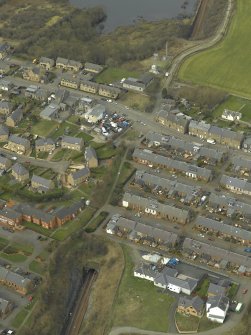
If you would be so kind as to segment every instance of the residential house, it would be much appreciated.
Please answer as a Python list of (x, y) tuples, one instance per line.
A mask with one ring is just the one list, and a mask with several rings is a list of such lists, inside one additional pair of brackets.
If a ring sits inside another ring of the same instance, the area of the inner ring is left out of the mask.
[(221, 296), (225, 296), (226, 292), (226, 287), (224, 287), (220, 285), (212, 283), (210, 283), (209, 286), (207, 295), (209, 296), (207, 297)]
[(224, 187), (232, 192), (239, 194), (242, 194), (250, 196), (251, 194), (251, 183), (246, 180), (242, 179), (240, 179), (223, 175), (220, 181), (220, 185)]
[(74, 89), (78, 89), (79, 87), (79, 82), (80, 84), (79, 78), (72, 76), (73, 75), (64, 74), (61, 79), (60, 84), (62, 86)]
[(215, 296), (208, 298), (206, 305), (207, 317), (210, 320), (214, 322), (221, 323), (223, 323), (226, 317), (228, 309), (229, 309), (229, 300), (226, 296), (218, 295), (219, 296)]
[(189, 209), (188, 210), (181, 208), (175, 207), (172, 205), (166, 204), (161, 203), (154, 199), (149, 198), (145, 198), (134, 194), (129, 193), (125, 193), (122, 200), (122, 206), (126, 208), (131, 208), (138, 211), (142, 211), (146, 214), (161, 218), (171, 220), (169, 221), (185, 224), (189, 222), (191, 217), (191, 213)]
[(1, 126), (0, 124), (0, 142), (7, 142), (8, 140), (9, 134), (9, 130), (7, 126), (6, 128), (6, 126), (2, 124)]
[(161, 110), (158, 115), (157, 120), (160, 123), (167, 127), (175, 130), (180, 133), (184, 134), (188, 132), (189, 123), (191, 118), (182, 113), (178, 110), (173, 110), (169, 112), (165, 111), (166, 110)]
[(31, 68), (24, 69), (23, 74), (23, 78), (26, 80), (37, 82), (45, 83), (46, 81), (46, 77), (39, 67), (29, 67)]
[(4, 209), (0, 209), (0, 225), (7, 226), (15, 227), (21, 224), (22, 222), (22, 214), (10, 208), (6, 207), (2, 208)]
[(154, 282), (154, 280), (156, 276), (158, 273), (157, 271), (152, 269), (152, 268), (145, 264), (143, 264), (139, 267), (134, 269), (134, 277), (142, 279), (146, 279), (146, 280)]
[(124, 80), (122, 84), (123, 88), (130, 89), (128, 90), (133, 90), (141, 92), (143, 92), (147, 87), (153, 81), (154, 77), (150, 74), (144, 74), (139, 78), (131, 78), (131, 77)]
[(50, 138), (40, 138), (35, 141), (35, 148), (37, 152), (51, 152), (55, 150), (55, 141)]
[(71, 71), (75, 71), (75, 72), (79, 71), (82, 67), (83, 66), (82, 63), (74, 60), (69, 60), (67, 65), (67, 69)]
[(1, 100), (0, 103), (0, 114), (5, 115), (7, 115), (11, 113), (13, 109), (13, 105), (8, 101), (4, 100)]
[(199, 241), (188, 238), (185, 238), (185, 239), (183, 243), (183, 250), (193, 254), (201, 256), (205, 255), (209, 255), (212, 260), (219, 266), (222, 261), (226, 262), (228, 266), (230, 264), (234, 266), (239, 266), (243, 265), (247, 267), (247, 268), (251, 268), (251, 258), (246, 255), (239, 254), (235, 252), (221, 248), (217, 247), (214, 245)]
[(61, 109), (59, 105), (55, 103), (50, 103), (48, 106), (43, 109), (40, 113), (40, 117), (45, 120), (49, 120), (49, 121), (58, 119), (59, 118), (59, 114), (60, 110)]
[(201, 139), (205, 139), (209, 138), (209, 130), (211, 126), (211, 125), (206, 123), (203, 121), (201, 121), (191, 120), (189, 126), (189, 135), (195, 136), (201, 138)]
[(234, 225), (229, 224), (209, 218), (198, 216), (195, 222), (196, 226), (204, 231), (208, 231), (217, 234), (218, 237), (222, 236), (223, 238), (227, 237), (245, 245), (251, 245), (251, 231), (249, 231), (243, 228), (237, 227)]
[(0, 46), (0, 60), (5, 58), (8, 54), (10, 50), (10, 46), (6, 43), (1, 43)]
[(54, 217), (55, 215), (56, 221), (58, 226), (61, 226), (67, 222), (74, 219), (85, 207), (85, 205), (86, 205), (84, 200), (81, 200), (68, 207), (64, 207), (57, 209), (53, 212)]
[(11, 91), (11, 90), (13, 87), (14, 86), (12, 82), (8, 80), (4, 79), (1, 79), (0, 82), (0, 90), (7, 92)]
[(92, 147), (87, 147), (85, 151), (85, 160), (88, 167), (89, 168), (94, 168), (98, 167), (98, 160), (96, 152)]
[(23, 154), (27, 153), (30, 149), (30, 141), (17, 135), (11, 135), (8, 140), (8, 149), (15, 152)]
[(16, 180), (20, 182), (24, 182), (28, 180), (29, 178), (29, 172), (24, 166), (19, 163), (17, 163), (13, 165), (12, 170), (12, 175)]
[(193, 278), (187, 277), (185, 275), (181, 277), (178, 276), (178, 272), (176, 270), (169, 268), (165, 267), (161, 272), (161, 273), (156, 276), (154, 280), (154, 285), (161, 288), (166, 289), (172, 292), (177, 293), (183, 293), (187, 295), (191, 295), (194, 291), (198, 285), (198, 280)]
[(38, 225), (43, 227), (44, 228), (48, 229), (52, 229), (57, 227), (57, 224), (56, 219), (54, 215), (43, 211), (39, 209), (37, 209), (26, 204), (21, 204), (23, 205), (18, 205), (14, 206), (15, 210), (22, 214), (22, 217), (24, 221), (30, 222)]
[(1, 297), (0, 300), (0, 318), (3, 319), (14, 309), (14, 304), (11, 302)]
[(225, 108), (221, 116), (222, 119), (230, 121), (239, 121), (242, 117), (242, 113), (233, 111), (226, 109)]
[(9, 64), (5, 62), (0, 60), (0, 74), (7, 74), (10, 70), (10, 66)]
[(81, 138), (74, 137), (68, 136), (63, 136), (61, 142), (61, 147), (67, 149), (79, 151), (83, 151), (82, 150), (84, 146), (84, 140)]
[(84, 114), (84, 118), (90, 123), (96, 123), (104, 118), (104, 114), (106, 110), (105, 106), (100, 104), (96, 104), (93, 108), (88, 109), (90, 110)]
[(178, 303), (177, 311), (180, 313), (182, 313), (190, 316), (202, 317), (204, 309), (204, 302), (199, 296), (195, 296), (191, 298), (183, 296), (179, 298)]
[(88, 179), (90, 175), (90, 171), (89, 168), (86, 167), (84, 168), (71, 173), (67, 176), (67, 182), (69, 186), (74, 187), (79, 185)]
[(54, 187), (55, 186), (53, 181), (33, 174), (32, 178), (31, 179), (31, 185), (32, 189), (33, 189), (41, 193), (45, 193), (53, 189)]
[(23, 118), (23, 109), (22, 105), (19, 106), (11, 113), (12, 114), (8, 116), (6, 120), (6, 125), (10, 127), (16, 127), (20, 122)]
[(54, 59), (49, 58), (45, 57), (41, 57), (39, 62), (39, 66), (43, 68), (48, 71), (49, 71), (55, 66), (55, 62)]
[(244, 140), (244, 135), (241, 133), (232, 131), (228, 129), (224, 128), (220, 128), (216, 126), (211, 126), (209, 132), (209, 138), (213, 139), (219, 143), (230, 147), (236, 149), (240, 149)]
[(118, 88), (109, 86), (110, 85), (101, 85), (100, 83), (99, 87), (98, 92), (100, 96), (103, 96), (108, 98), (117, 99), (121, 91)]
[(0, 283), (16, 291), (20, 294), (23, 295), (27, 294), (32, 287), (32, 282), (30, 279), (23, 276), (17, 273), (5, 268), (4, 266), (0, 266)]
[(55, 95), (55, 101), (59, 106), (61, 103), (65, 103), (68, 98), (69, 98), (70, 94), (68, 90), (59, 88), (59, 89), (56, 90)]
[(104, 67), (100, 65), (92, 63), (86, 62), (84, 68), (85, 71), (97, 74), (101, 73), (103, 71)]
[(161, 168), (165, 168), (172, 171), (176, 171), (183, 174), (188, 177), (199, 180), (203, 180), (207, 182), (210, 181), (213, 177), (212, 171), (203, 167), (198, 167), (198, 166), (181, 161), (176, 160), (160, 155), (154, 153), (150, 150), (143, 150), (136, 148), (132, 156), (134, 161), (138, 162), (138, 163), (157, 167)]
[(11, 160), (10, 160), (7, 158), (3, 156), (0, 156), (0, 168), (1, 170), (5, 170), (5, 171), (9, 169), (11, 166), (12, 165)]
[(241, 174), (245, 175), (249, 175), (251, 171), (251, 159), (250, 159), (246, 157), (238, 156), (234, 156), (231, 160), (231, 161), (233, 165), (233, 169), (235, 172), (239, 172)]
[(251, 137), (247, 137), (244, 139), (243, 146), (243, 150), (246, 152), (251, 152)]
[(49, 93), (46, 89), (40, 88), (33, 94), (33, 98), (40, 101), (47, 101), (48, 97), (49, 97)]
[(62, 69), (66, 69), (68, 65), (68, 59), (63, 58), (59, 57), (56, 59), (56, 68)]
[(97, 93), (99, 88), (99, 84), (91, 81), (81, 79), (79, 88), (82, 92), (83, 91), (90, 93), (96, 94)]

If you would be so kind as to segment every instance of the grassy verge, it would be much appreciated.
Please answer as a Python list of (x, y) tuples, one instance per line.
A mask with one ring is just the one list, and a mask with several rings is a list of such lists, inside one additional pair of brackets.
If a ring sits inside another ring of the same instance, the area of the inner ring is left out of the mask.
[(36, 224), (28, 222), (24, 222), (23, 224), (26, 228), (34, 231), (42, 235), (49, 237), (52, 233), (54, 231), (46, 229)]
[[(205, 331), (219, 327), (219, 324), (213, 322), (209, 320), (206, 316), (206, 314), (204, 314), (204, 315), (200, 320), (199, 327), (198, 331), (201, 332)], [(216, 334), (218, 334), (217, 331)]]
[(38, 274), (43, 275), (44, 275), (45, 270), (46, 268), (44, 264), (44, 263), (34, 260), (29, 264), (29, 270)]
[(8, 261), (16, 263), (20, 263), (26, 261), (27, 257), (25, 255), (21, 254), (7, 254), (3, 252), (1, 252), (0, 255), (1, 258), (3, 258)]
[(103, 83), (108, 83), (106, 84), (112, 83), (116, 81), (120, 81), (122, 78), (133, 77), (137, 77), (139, 72), (127, 70), (121, 67), (118, 68), (114, 67), (110, 67), (106, 69), (96, 77), (96, 82)]
[(175, 299), (170, 296), (163, 293), (150, 282), (146, 280), (133, 277), (133, 270), (134, 266), (131, 253), (129, 248), (123, 248), (125, 260), (125, 270), (118, 293), (117, 299), (115, 303), (115, 308), (113, 318), (113, 327), (126, 326), (137, 327), (141, 329), (166, 332), (168, 329), (168, 312), (172, 303)]
[(60, 241), (64, 240), (74, 232), (80, 229), (85, 227), (85, 226), (91, 219), (96, 211), (97, 210), (91, 207), (87, 207), (76, 219), (67, 223), (61, 227), (56, 230), (51, 236), (53, 238)]
[(93, 219), (85, 230), (87, 233), (91, 233), (95, 231), (107, 217), (108, 215), (108, 213), (106, 212), (101, 212), (97, 217)]
[(16, 317), (12, 320), (11, 325), (11, 326), (17, 329), (19, 328), (28, 314), (29, 312), (27, 310), (23, 309), (15, 316)]

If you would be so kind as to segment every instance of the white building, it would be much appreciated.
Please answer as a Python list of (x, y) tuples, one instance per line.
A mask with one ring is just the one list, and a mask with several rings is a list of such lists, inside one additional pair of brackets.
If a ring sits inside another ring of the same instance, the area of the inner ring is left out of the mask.
[(221, 117), (226, 120), (231, 121), (236, 121), (241, 119), (242, 115), (242, 113), (233, 111), (226, 109), (225, 109)]
[(222, 295), (218, 295), (218, 296), (209, 297), (207, 301), (206, 306), (207, 318), (212, 321), (215, 322), (219, 323), (223, 323), (227, 314), (227, 312), (229, 308), (229, 300), (226, 296)]
[(105, 106), (101, 105), (102, 104), (98, 104), (96, 105), (86, 113), (84, 114), (84, 118), (90, 123), (96, 123), (101, 120), (104, 116), (105, 110)]

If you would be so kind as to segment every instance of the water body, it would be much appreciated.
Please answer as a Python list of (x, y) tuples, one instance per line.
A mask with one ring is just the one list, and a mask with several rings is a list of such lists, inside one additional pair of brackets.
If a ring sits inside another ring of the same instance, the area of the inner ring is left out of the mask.
[(194, 14), (196, 8), (197, 0), (69, 0), (73, 5), (79, 8), (87, 8), (95, 6), (102, 6), (107, 14), (107, 18), (105, 22), (105, 32), (109, 32), (120, 26), (125, 26), (134, 24), (138, 20), (143, 18), (148, 21), (154, 21), (173, 18), (183, 15), (189, 16)]

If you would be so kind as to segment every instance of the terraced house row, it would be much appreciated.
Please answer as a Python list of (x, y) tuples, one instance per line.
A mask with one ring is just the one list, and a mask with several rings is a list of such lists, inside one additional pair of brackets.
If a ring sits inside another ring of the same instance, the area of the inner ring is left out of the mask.
[(158, 202), (156, 199), (148, 198), (126, 192), (124, 195), (122, 201), (122, 206), (126, 208), (131, 208), (137, 211), (143, 211), (147, 215), (149, 215), (161, 218), (170, 220), (170, 221), (179, 223), (184, 224), (188, 223), (191, 219), (192, 215), (192, 211), (182, 208), (175, 207), (173, 204), (163, 203)]
[(172, 111), (161, 110), (157, 117), (157, 122), (161, 123), (167, 127), (175, 130), (183, 134), (187, 134), (198, 137), (202, 139), (211, 139), (221, 144), (226, 145), (232, 148), (239, 149), (241, 148), (244, 140), (244, 136), (242, 133), (233, 131), (225, 128), (221, 128), (217, 126), (205, 123), (204, 121), (198, 121), (194, 120), (190, 117), (182, 113), (178, 110), (170, 110)]
[(198, 167), (198, 166), (181, 161), (175, 160), (155, 153), (150, 150), (143, 150), (136, 148), (132, 156), (133, 160), (139, 163), (147, 165), (156, 167), (165, 168), (172, 171), (180, 173), (190, 178), (199, 180), (203, 180), (207, 182), (213, 179), (213, 174), (211, 170), (203, 167)]

